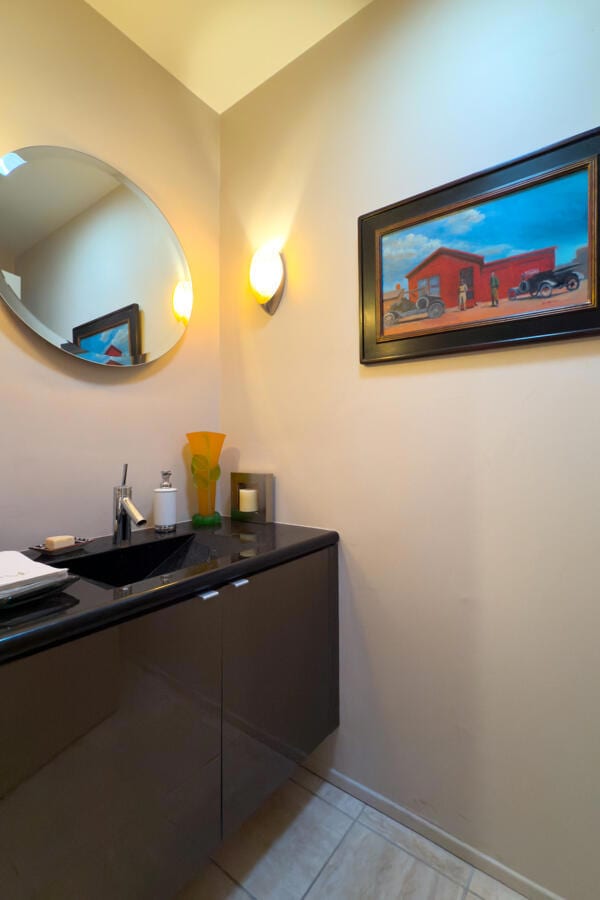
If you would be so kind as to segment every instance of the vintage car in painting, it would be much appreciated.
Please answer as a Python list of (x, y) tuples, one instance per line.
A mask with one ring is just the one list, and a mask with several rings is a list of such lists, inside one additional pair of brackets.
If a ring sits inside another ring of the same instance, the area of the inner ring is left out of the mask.
[(388, 326), (392, 326), (398, 323), (403, 319), (424, 316), (431, 318), (438, 318), (445, 313), (446, 306), (441, 297), (426, 294), (422, 294), (413, 301), (410, 297), (409, 292), (405, 292), (401, 299), (393, 303), (383, 317), (384, 325)]
[(582, 278), (576, 270), (569, 266), (563, 266), (551, 270), (523, 273), (519, 286), (509, 290), (508, 294), (509, 300), (514, 300), (523, 295), (546, 298), (551, 296), (554, 289), (564, 288), (568, 291), (576, 291)]

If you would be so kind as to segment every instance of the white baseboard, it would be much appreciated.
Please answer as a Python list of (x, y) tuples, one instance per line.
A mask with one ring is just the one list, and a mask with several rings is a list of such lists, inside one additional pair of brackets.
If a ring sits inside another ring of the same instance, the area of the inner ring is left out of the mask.
[(530, 900), (565, 900), (507, 867), (405, 808), (334, 769), (322, 769), (312, 763), (310, 759), (302, 764), (320, 777), (361, 801), (402, 824), (453, 854), (469, 864), (516, 891)]

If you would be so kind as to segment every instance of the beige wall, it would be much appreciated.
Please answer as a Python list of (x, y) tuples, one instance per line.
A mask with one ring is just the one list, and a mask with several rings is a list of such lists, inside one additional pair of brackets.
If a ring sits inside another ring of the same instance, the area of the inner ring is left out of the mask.
[(128, 462), (134, 496), (143, 512), (151, 511), (152, 489), (159, 484), (161, 468), (172, 467), (179, 492), (179, 517), (186, 515), (188, 479), (182, 454), (188, 430), (219, 427), (218, 312), (218, 234), (219, 118), (80, 0), (25, 0), (18, 4), (5, 4), (2, 14), (3, 67), (11, 86), (1, 94), (0, 154), (26, 145), (51, 144), (72, 147), (102, 159), (132, 179), (157, 204), (178, 235), (190, 264), (197, 302), (187, 335), (165, 358), (138, 371), (106, 371), (70, 358), (31, 334), (1, 303), (0, 308), (0, 406), (3, 418), (0, 457), (3, 479), (0, 527), (0, 547), (20, 547), (40, 540), (49, 533), (106, 534), (111, 528), (112, 485), (118, 482), (123, 462)]
[[(379, 0), (222, 116), (222, 423), (246, 470), (276, 472), (278, 520), (337, 528), (341, 533), (342, 727), (313, 762), (323, 774), (331, 767), (541, 885), (572, 900), (597, 898), (600, 873), (596, 841), (600, 828), (598, 615), (600, 482), (595, 473), (600, 447), (600, 338), (368, 368), (359, 365), (356, 219), (361, 214), (592, 127), (600, 122), (598, 8), (595, 0), (491, 3)], [(258, 243), (284, 234), (289, 284), (277, 315), (269, 320), (244, 287), (248, 260)]]

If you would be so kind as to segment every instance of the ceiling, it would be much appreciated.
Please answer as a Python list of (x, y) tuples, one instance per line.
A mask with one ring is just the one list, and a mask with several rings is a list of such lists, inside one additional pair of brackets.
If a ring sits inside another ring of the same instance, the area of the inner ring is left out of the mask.
[(218, 113), (222, 113), (373, 0), (241, 0), (141, 0), (86, 0), (91, 6)]

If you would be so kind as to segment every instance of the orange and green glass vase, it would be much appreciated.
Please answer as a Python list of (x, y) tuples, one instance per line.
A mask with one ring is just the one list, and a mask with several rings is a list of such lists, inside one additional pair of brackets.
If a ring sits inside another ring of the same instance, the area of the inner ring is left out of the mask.
[(191, 450), (191, 468), (192, 478), (197, 491), (198, 505), (198, 512), (192, 518), (192, 524), (196, 527), (220, 525), (221, 517), (215, 508), (216, 486), (221, 473), (219, 458), (226, 434), (211, 432), (194, 432), (186, 434)]

